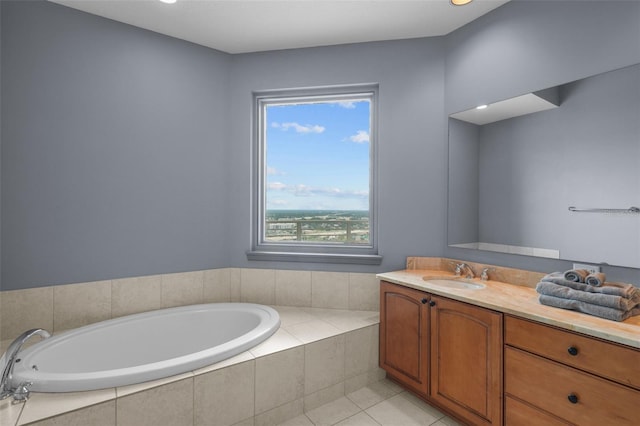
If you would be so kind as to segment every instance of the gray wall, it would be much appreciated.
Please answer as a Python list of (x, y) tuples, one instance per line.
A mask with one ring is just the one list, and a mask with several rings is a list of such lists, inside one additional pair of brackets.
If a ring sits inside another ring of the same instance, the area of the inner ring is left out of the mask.
[[(231, 266), (240, 267), (341, 270), (346, 271), (379, 271), (403, 268), (407, 256), (418, 254), (440, 256), (445, 239), (446, 189), (446, 124), (444, 112), (444, 55), (442, 38), (432, 38), (260, 53), (234, 56), (232, 70), (234, 76), (231, 91), (231, 135), (230, 174), (235, 189), (229, 193), (228, 206), (234, 213), (230, 227), (235, 234), (228, 241), (231, 256)], [(284, 88), (350, 84), (354, 83), (379, 83), (378, 162), (378, 200), (379, 252), (384, 258), (381, 266), (373, 267), (364, 266), (247, 261), (245, 252), (251, 248), (250, 229), (251, 197), (251, 125), (252, 91)]]
[(225, 202), (227, 185), (226, 158), (230, 55), (50, 3), (38, 1), (20, 2), (2, 1), (2, 289), (11, 289), (140, 275), (223, 267), (229, 263), (225, 246), (227, 210)]
[[(446, 112), (451, 113), (467, 109), (474, 106), (553, 86), (640, 62), (640, 2), (616, 1), (585, 2), (581, 1), (552, 1), (514, 0), (449, 35), (447, 39), (446, 76)], [(572, 266), (567, 262), (546, 260), (523, 256), (509, 255), (445, 247), (444, 255), (477, 261), (542, 271), (559, 270)], [(616, 268), (606, 267), (606, 271), (614, 278), (640, 282), (640, 269)]]
[[(2, 289), (9, 289), (227, 266), (318, 268), (318, 264), (247, 262), (244, 252), (251, 247), (249, 230), (251, 201), (251, 91), (265, 89), (370, 82), (380, 83), (379, 164), (379, 247), (385, 261), (378, 267), (323, 265), (324, 269), (374, 271), (403, 268), (406, 255), (449, 256), (541, 271), (564, 268), (568, 263), (446, 248), (447, 158), (446, 113), (640, 62), (640, 2), (513, 1), (446, 37), (231, 56), (46, 2), (0, 2), (2, 9), (2, 206)], [(618, 278), (640, 281), (640, 269), (615, 269)]]

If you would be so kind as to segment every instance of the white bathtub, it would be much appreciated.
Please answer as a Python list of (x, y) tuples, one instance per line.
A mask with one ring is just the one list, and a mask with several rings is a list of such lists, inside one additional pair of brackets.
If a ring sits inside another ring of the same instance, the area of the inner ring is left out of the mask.
[(39, 392), (62, 392), (91, 390), (121, 386), (157, 379), (194, 370), (220, 361), (245, 351), (270, 337), (280, 327), (280, 319), (276, 310), (266, 306), (244, 303), (217, 303), (165, 309), (113, 319), (68, 331), (44, 340), (19, 353), (20, 362), (15, 365), (12, 383), (32, 382), (31, 390)]

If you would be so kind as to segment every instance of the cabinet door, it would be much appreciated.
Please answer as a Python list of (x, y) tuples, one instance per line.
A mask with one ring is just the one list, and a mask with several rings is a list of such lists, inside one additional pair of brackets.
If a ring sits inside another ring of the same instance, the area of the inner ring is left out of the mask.
[(387, 373), (398, 381), (422, 395), (426, 395), (428, 391), (428, 354), (429, 312), (428, 305), (429, 295), (423, 292), (381, 281), (380, 326), (380, 365)]
[(432, 296), (431, 321), (431, 399), (474, 424), (502, 424), (502, 317), (500, 313), (453, 300)]

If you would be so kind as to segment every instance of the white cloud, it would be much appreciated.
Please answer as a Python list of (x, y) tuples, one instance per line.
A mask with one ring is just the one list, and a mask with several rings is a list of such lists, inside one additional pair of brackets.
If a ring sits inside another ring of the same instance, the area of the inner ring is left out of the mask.
[(370, 139), (370, 136), (368, 132), (364, 130), (358, 130), (356, 134), (351, 136), (348, 138), (351, 142), (358, 143), (369, 143)]
[(271, 127), (275, 128), (279, 128), (284, 131), (288, 131), (291, 127), (298, 133), (306, 134), (311, 133), (322, 133), (325, 131), (325, 127), (316, 124), (314, 125), (309, 124), (305, 125), (301, 125), (295, 122), (288, 122), (284, 123), (272, 122)]
[(273, 200), (269, 200), (269, 204), (275, 206), (285, 206), (289, 204), (289, 202), (285, 200), (279, 199), (275, 199)]
[(274, 176), (279, 175), (285, 175), (285, 173), (279, 170), (274, 167), (267, 166), (266, 173), (268, 175)]
[(343, 108), (348, 109), (353, 109), (357, 107), (353, 101), (345, 101), (343, 102), (338, 102), (338, 105)]
[(279, 182), (274, 182), (267, 185), (268, 190), (287, 192), (297, 197), (322, 196), (327, 196), (335, 198), (367, 199), (369, 195), (368, 191), (348, 190), (337, 188), (317, 188), (302, 184), (293, 185), (289, 185)]

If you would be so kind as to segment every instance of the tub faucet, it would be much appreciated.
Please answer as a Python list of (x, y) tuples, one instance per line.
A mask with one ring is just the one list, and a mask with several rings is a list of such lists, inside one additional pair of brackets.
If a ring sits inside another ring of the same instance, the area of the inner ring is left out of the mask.
[(20, 361), (17, 357), (18, 353), (26, 341), (34, 335), (38, 335), (44, 339), (48, 338), (52, 335), (45, 330), (39, 328), (26, 331), (13, 341), (0, 360), (3, 360), (2, 369), (2, 373), (0, 385), (0, 400), (12, 396), (15, 402), (25, 401), (29, 396), (29, 387), (32, 383), (29, 382), (21, 383), (14, 387), (10, 386), (13, 373), (13, 368), (16, 362)]

